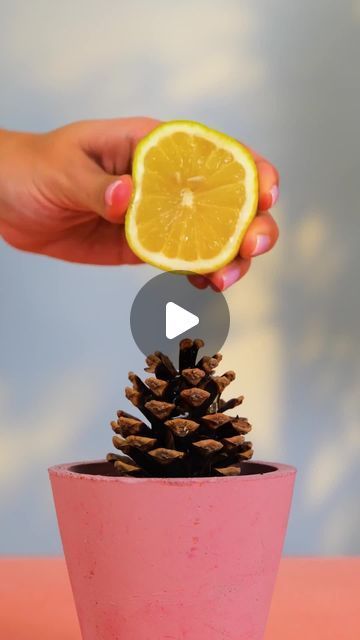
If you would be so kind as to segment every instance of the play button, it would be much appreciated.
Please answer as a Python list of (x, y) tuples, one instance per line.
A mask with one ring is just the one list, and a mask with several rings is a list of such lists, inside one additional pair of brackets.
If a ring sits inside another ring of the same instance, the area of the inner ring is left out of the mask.
[(168, 302), (166, 305), (166, 337), (169, 339), (173, 339), (199, 324), (199, 317), (173, 302)]
[(230, 318), (228, 306), (224, 295), (209, 288), (199, 290), (191, 285), (185, 275), (174, 272), (165, 272), (153, 277), (139, 290), (133, 302), (130, 315), (130, 322), (133, 338), (140, 350), (146, 355), (158, 350), (164, 352), (172, 359), (176, 358), (178, 351), (178, 342), (177, 337), (194, 339), (201, 338), (205, 341), (206, 353), (215, 353), (219, 351), (226, 339), (229, 330)]

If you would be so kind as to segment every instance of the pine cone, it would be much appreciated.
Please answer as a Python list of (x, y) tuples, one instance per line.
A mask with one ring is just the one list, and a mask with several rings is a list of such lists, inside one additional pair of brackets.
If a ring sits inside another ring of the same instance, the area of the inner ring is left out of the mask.
[(150, 425), (123, 411), (117, 411), (117, 420), (110, 423), (114, 432), (113, 443), (121, 454), (108, 453), (107, 460), (112, 462), (120, 475), (143, 477), (195, 477), (240, 475), (242, 461), (251, 459), (253, 453), (252, 444), (244, 438), (252, 428), (246, 418), (228, 415), (224, 412), (242, 404), (243, 396), (226, 401), (221, 398), (222, 391), (235, 379), (235, 372), (229, 371), (220, 376), (213, 374), (221, 359), (221, 355), (204, 356), (198, 360), (198, 350), (204, 346), (203, 340), (183, 339), (180, 344), (178, 371), (169, 358), (161, 352), (156, 352), (146, 358), (148, 378), (144, 382), (134, 373), (129, 373), (129, 379), (133, 386), (125, 388), (125, 395), (142, 413)]

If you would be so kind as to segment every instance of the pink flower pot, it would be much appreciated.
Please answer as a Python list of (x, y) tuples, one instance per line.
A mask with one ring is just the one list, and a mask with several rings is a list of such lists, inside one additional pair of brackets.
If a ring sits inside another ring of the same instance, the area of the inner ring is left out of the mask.
[(100, 474), (115, 473), (107, 462), (61, 464), (49, 470), (62, 540), (82, 633), (83, 640), (260, 640), (263, 636), (286, 529), (296, 470), (289, 466), (272, 463), (246, 463), (245, 474), (237, 477), (182, 479), (139, 479)]

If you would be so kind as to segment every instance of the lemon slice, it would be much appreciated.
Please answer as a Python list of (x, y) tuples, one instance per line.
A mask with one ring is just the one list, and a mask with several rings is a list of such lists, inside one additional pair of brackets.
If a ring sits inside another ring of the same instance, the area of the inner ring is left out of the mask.
[(143, 261), (165, 270), (205, 273), (215, 271), (232, 260), (237, 254), (244, 235), (257, 210), (258, 194), (258, 179), (256, 166), (250, 152), (236, 140), (198, 123), (187, 121), (173, 121), (158, 126), (139, 143), (135, 152), (133, 164), (134, 191), (126, 216), (125, 230), (128, 243), (135, 254)]

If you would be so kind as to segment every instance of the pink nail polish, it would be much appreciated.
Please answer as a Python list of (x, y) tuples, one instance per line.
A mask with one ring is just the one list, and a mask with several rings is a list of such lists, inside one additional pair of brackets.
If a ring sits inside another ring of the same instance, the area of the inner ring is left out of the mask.
[(257, 238), (255, 247), (251, 255), (254, 257), (264, 253), (270, 249), (270, 240), (269, 236), (265, 235), (258, 235)]
[(118, 188), (124, 184), (121, 180), (116, 180), (108, 186), (105, 192), (105, 201), (106, 205), (110, 207), (114, 204), (114, 199), (115, 193)]
[[(223, 291), (231, 286), (240, 279), (241, 275), (241, 270), (240, 266), (238, 262), (234, 262), (234, 264), (229, 265), (224, 272), (221, 277), (221, 285), (223, 286), (219, 286), (219, 290)], [(220, 285), (220, 281), (219, 284)]]
[(278, 199), (279, 195), (279, 188), (277, 185), (273, 185), (271, 189), (270, 188), (271, 200), (271, 207), (275, 205)]

